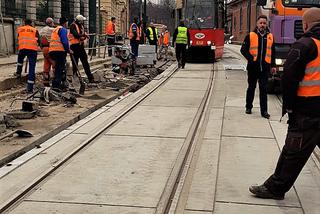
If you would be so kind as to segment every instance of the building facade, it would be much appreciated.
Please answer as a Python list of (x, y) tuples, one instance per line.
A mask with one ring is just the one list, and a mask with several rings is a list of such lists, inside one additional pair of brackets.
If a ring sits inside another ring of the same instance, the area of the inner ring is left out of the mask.
[(234, 36), (233, 41), (238, 42), (242, 42), (247, 34), (254, 29), (256, 25), (256, 21), (257, 17), (261, 14), (260, 7), (257, 6), (256, 1), (257, 0), (231, 0), (227, 5), (227, 25), (230, 32), (230, 33)]
[(112, 18), (110, 17), (115, 17), (116, 19), (116, 31), (118, 34), (125, 35), (127, 34), (129, 22), (129, 0), (101, 0), (100, 4), (101, 18), (100, 16), (101, 23), (102, 33), (105, 33), (105, 26), (107, 22)]

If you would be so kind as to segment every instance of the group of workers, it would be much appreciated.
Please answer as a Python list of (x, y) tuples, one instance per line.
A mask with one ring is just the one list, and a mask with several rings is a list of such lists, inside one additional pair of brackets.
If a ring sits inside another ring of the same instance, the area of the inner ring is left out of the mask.
[[(320, 40), (320, 8), (309, 8), (303, 15), (302, 19), (304, 35), (293, 44), (287, 56), (282, 77), (283, 109), (282, 117), (287, 113), (289, 118), (286, 140), (274, 172), (262, 185), (255, 185), (250, 187), (249, 190), (255, 196), (260, 198), (282, 200), (294, 184), (297, 178), (316, 146), (320, 147)], [(270, 72), (276, 73), (274, 38), (267, 25), (268, 19), (266, 16), (262, 15), (257, 18), (257, 25), (256, 29), (248, 34), (243, 43), (241, 48), (241, 52), (248, 62), (247, 66), (248, 76), (248, 87), (246, 97), (246, 114), (252, 114), (253, 102), (255, 90), (257, 82), (259, 83), (260, 99), (260, 108), (261, 116), (268, 119), (271, 117), (268, 112), (267, 99), (267, 88), (268, 76)]]
[(19, 51), (18, 56), (17, 69), (15, 75), (19, 79), (21, 76), (24, 59), (26, 56), (29, 63), (29, 70), (27, 84), (27, 93), (33, 93), (35, 81), (36, 79), (35, 70), (37, 59), (37, 52), (40, 46), (44, 55), (43, 76), (43, 82), (44, 86), (50, 86), (50, 81), (52, 78), (52, 88), (55, 90), (64, 91), (68, 89), (68, 82), (66, 76), (66, 68), (67, 54), (70, 55), (73, 67), (73, 74), (77, 73), (79, 59), (80, 59), (88, 79), (90, 83), (95, 82), (89, 66), (87, 54), (84, 48), (84, 41), (89, 38), (85, 31), (84, 25), (85, 17), (81, 15), (78, 15), (70, 26), (70, 31), (67, 30), (68, 24), (68, 20), (63, 17), (59, 19), (59, 26), (54, 27), (54, 20), (50, 17), (45, 20), (46, 26), (40, 30), (40, 34), (38, 31), (32, 24), (33, 24), (31, 20), (25, 20), (25, 25), (18, 28), (17, 32), (18, 36), (18, 49)]

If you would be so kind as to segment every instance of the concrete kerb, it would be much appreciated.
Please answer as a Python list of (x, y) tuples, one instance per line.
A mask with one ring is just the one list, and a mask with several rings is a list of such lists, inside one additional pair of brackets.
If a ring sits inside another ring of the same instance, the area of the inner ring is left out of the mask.
[[(133, 90), (137, 89), (138, 85), (137, 84), (133, 84), (122, 91), (117, 93), (117, 94), (103, 101), (82, 113), (70, 120), (53, 130), (36, 140), (32, 143), (25, 147), (5, 157), (0, 160), (0, 167), (1, 167), (27, 152), (46, 141), (77, 122), (86, 117), (98, 109), (102, 107), (121, 96), (132, 90)], [(174, 64), (168, 68), (166, 69), (168, 70), (173, 68)], [(167, 71), (162, 72), (167, 74)]]

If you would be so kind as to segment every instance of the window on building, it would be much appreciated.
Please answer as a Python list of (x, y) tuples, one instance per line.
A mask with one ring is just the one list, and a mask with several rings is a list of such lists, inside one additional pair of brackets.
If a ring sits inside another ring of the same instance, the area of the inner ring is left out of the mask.
[(80, 0), (80, 14), (84, 15), (84, 7), (85, 3), (84, 5), (84, 0)]
[(243, 17), (242, 6), (240, 8), (240, 17), (239, 21), (240, 19), (240, 23), (239, 26), (241, 32), (242, 29), (243, 21)]
[(41, 22), (45, 22), (45, 19), (50, 16), (52, 16), (52, 14), (49, 14), (49, 0), (37, 0), (37, 4), (36, 11), (37, 20)]
[(73, 19), (72, 14), (70, 10), (70, 6), (71, 2), (68, 0), (61, 0), (61, 15), (62, 17), (66, 17), (69, 21)]
[(1, 0), (2, 5), (2, 9), (1, 7), (4, 16), (6, 17), (15, 18), (25, 18), (26, 16), (26, 1), (21, 1), (17, 2), (16, 0)]

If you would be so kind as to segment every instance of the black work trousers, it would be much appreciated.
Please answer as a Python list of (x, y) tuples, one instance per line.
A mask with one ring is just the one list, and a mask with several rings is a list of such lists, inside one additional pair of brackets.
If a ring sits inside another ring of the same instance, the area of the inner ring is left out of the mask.
[(179, 69), (180, 67), (184, 68), (186, 63), (187, 49), (186, 50), (187, 45), (185, 44), (176, 44), (176, 50), (175, 48), (176, 53), (176, 57), (178, 64)]
[[(83, 66), (85, 72), (90, 82), (91, 81), (94, 79), (89, 66), (87, 53), (86, 53), (83, 45), (79, 44), (74, 44), (70, 46), (70, 48), (73, 52), (73, 57), (74, 55), (75, 63), (72, 59), (73, 70), (73, 74), (76, 74), (77, 67), (79, 60), (80, 59)], [(75, 64), (76, 62), (76, 66)]]
[(112, 47), (114, 46), (115, 42), (115, 37), (113, 36), (109, 36), (108, 34), (107, 38), (108, 50), (108, 55), (109, 57), (112, 56)]
[(58, 89), (63, 89), (62, 82), (65, 81), (66, 81), (66, 61), (67, 53), (63, 51), (54, 51), (49, 53), (50, 57), (54, 60), (55, 64), (55, 67), (54, 78), (52, 82), (52, 87)]
[(246, 109), (252, 109), (253, 107), (253, 102), (255, 94), (255, 90), (258, 81), (259, 87), (260, 108), (261, 113), (267, 112), (268, 111), (267, 98), (267, 94), (268, 72), (266, 71), (262, 71), (262, 72), (259, 69), (255, 70), (248, 70), (248, 86), (246, 94)]
[(316, 146), (320, 147), (320, 117), (312, 117), (299, 114), (289, 116), (289, 125), (287, 135), (284, 146), (280, 155), (274, 174), (270, 176), (268, 180), (265, 181), (264, 185), (273, 193), (279, 195), (284, 195), (293, 185), (299, 174), (312, 153)]

